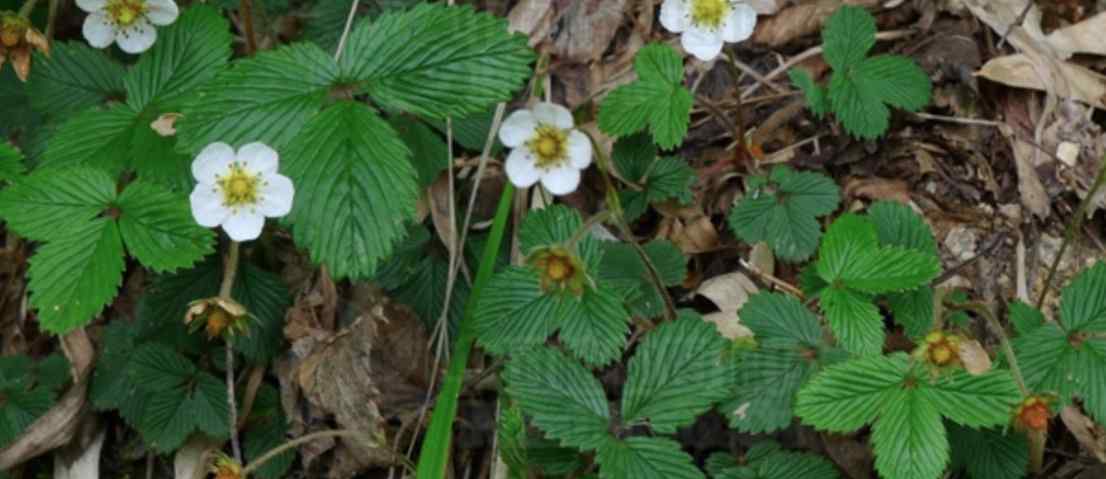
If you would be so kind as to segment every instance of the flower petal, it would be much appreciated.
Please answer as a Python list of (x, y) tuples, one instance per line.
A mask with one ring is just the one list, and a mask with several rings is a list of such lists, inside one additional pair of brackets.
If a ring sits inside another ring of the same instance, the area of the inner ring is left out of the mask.
[(528, 110), (523, 109), (515, 111), (504, 120), (499, 131), (499, 139), (504, 146), (511, 148), (518, 147), (533, 137), (537, 126), (537, 122), (532, 113)]
[(558, 196), (568, 194), (576, 190), (580, 182), (581, 176), (580, 170), (574, 168), (570, 164), (545, 172), (541, 177), (541, 184), (551, 193)]
[(198, 184), (191, 193), (189, 198), (193, 216), (197, 223), (208, 228), (219, 226), (229, 216), (230, 212), (227, 208), (223, 206), (222, 196), (216, 187), (212, 185)]
[(523, 188), (531, 186), (539, 180), (540, 172), (536, 167), (534, 158), (525, 147), (520, 147), (512, 151), (507, 158), (505, 168), (508, 178), (516, 187)]
[(279, 165), (279, 156), (277, 152), (270, 147), (262, 143), (256, 142), (241, 146), (236, 155), (237, 160), (251, 172), (259, 173), (265, 176), (276, 173)]
[(155, 43), (157, 35), (154, 26), (145, 18), (140, 18), (127, 28), (117, 31), (115, 39), (119, 46), (125, 53), (136, 54), (143, 52), (148, 49)]
[(90, 13), (96, 12), (102, 10), (106, 7), (107, 0), (77, 0), (76, 3), (79, 8), (84, 11)]
[(701, 61), (710, 61), (716, 58), (721, 51), (723, 45), (723, 41), (720, 32), (703, 30), (693, 26), (682, 34), (681, 41), (683, 48)]
[(104, 48), (112, 44), (115, 39), (116, 34), (114, 25), (110, 20), (106, 12), (98, 11), (91, 14), (85, 19), (82, 30), (83, 35), (91, 47), (98, 48)]
[(235, 160), (236, 156), (232, 147), (225, 143), (217, 142), (209, 145), (202, 150), (192, 163), (191, 168), (192, 174), (199, 184), (215, 185), (217, 176), (224, 173), (229, 169), (229, 165)]
[(682, 33), (688, 28), (690, 16), (688, 0), (665, 0), (661, 7), (659, 21), (668, 30), (674, 33)]
[(260, 213), (246, 208), (242, 208), (230, 214), (227, 219), (223, 222), (222, 226), (224, 230), (232, 240), (240, 242), (249, 241), (253, 240), (259, 237), (265, 222), (265, 217)]
[(543, 102), (534, 106), (533, 111), (533, 116), (539, 124), (548, 124), (563, 129), (571, 129), (574, 125), (574, 121), (571, 112), (563, 106), (552, 103)]
[(735, 4), (730, 14), (725, 20), (721, 28), (722, 39), (726, 42), (734, 43), (743, 41), (749, 38), (752, 34), (756, 26), (757, 14), (753, 8), (745, 4)]
[(148, 9), (146, 13), (146, 17), (152, 24), (162, 26), (168, 25), (174, 22), (179, 17), (179, 7), (171, 0), (147, 0), (146, 5)]
[(286, 176), (274, 173), (266, 176), (265, 179), (266, 183), (261, 187), (260, 194), (260, 201), (258, 207), (258, 212), (267, 217), (275, 218), (284, 216), (288, 214), (292, 208), (294, 195), (294, 187), (292, 181)]
[(575, 129), (570, 131), (567, 140), (567, 154), (571, 165), (577, 169), (585, 169), (592, 163), (592, 145), (588, 137), (583, 133)]

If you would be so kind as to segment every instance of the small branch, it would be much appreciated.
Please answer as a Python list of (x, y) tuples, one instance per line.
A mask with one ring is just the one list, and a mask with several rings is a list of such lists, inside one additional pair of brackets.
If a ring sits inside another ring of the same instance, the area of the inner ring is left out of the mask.
[(607, 220), (613, 216), (612, 212), (609, 210), (603, 210), (589, 217), (573, 235), (570, 239), (567, 244), (570, 249), (574, 249), (579, 242), (595, 225)]
[(230, 299), (238, 267), (240, 244), (235, 241), (231, 241), (230, 248), (224, 266), (224, 273), (220, 289), (219, 296), (223, 298)]
[[(236, 397), (233, 341), (228, 338), (225, 345), (225, 359), (227, 398), (229, 412), (228, 423), (230, 427), (230, 439), (235, 460), (239, 463), (243, 462), (237, 428), (238, 419)], [(219, 295), (222, 298), (230, 300), (239, 261), (240, 243), (232, 240), (224, 267), (224, 273)]]
[(361, 439), (366, 436), (359, 432), (351, 430), (330, 430), (326, 431), (321, 431), (305, 435), (285, 443), (267, 452), (250, 463), (242, 470), (241, 477), (247, 477), (268, 462), (283, 453), (289, 450), (319, 439), (331, 437), (347, 437), (357, 439)]
[(335, 62), (339, 60), (341, 56), (354, 20), (359, 4), (359, 0), (354, 0), (352, 4), (345, 23), (344, 28), (339, 40), (334, 57)]
[(257, 52), (257, 40), (254, 26), (253, 11), (253, 4), (252, 0), (241, 0), (240, 5), (239, 12), (243, 22), (246, 45), (246, 50), (245, 55), (250, 56)]
[(1048, 294), (1059, 264), (1063, 257), (1076, 232), (1081, 229), (1087, 210), (1097, 195), (1098, 191), (1106, 182), (1106, 157), (1104, 157), (1100, 170), (1091, 189), (1078, 206), (1074, 217), (1067, 227), (1063, 241), (1059, 250), (1050, 267), (1037, 302), (1036, 307), (1039, 311), (1043, 306), (1044, 302)]

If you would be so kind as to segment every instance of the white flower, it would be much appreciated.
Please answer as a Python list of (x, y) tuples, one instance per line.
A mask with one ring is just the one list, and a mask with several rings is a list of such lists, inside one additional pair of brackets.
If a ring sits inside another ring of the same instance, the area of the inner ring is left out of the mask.
[(116, 42), (123, 51), (132, 54), (140, 53), (150, 48), (154, 43), (157, 36), (154, 25), (164, 26), (173, 23), (179, 15), (179, 9), (173, 0), (77, 0), (77, 5), (89, 14), (83, 25), (83, 34), (90, 45), (96, 48), (105, 48)]
[(198, 183), (190, 196), (191, 209), (196, 222), (205, 227), (221, 226), (232, 240), (241, 242), (256, 239), (260, 234), (266, 217), (280, 217), (288, 214), (292, 207), (294, 188), (290, 179), (277, 173), (279, 159), (276, 151), (262, 143), (252, 143), (242, 146), (236, 153), (230, 145), (219, 142), (208, 145), (196, 158), (191, 167), (193, 175)]
[(563, 195), (573, 192), (579, 184), (582, 170), (587, 168), (592, 160), (592, 147), (588, 137), (574, 128), (574, 121), (570, 112), (565, 107), (550, 103), (541, 103), (534, 106), (532, 110), (517, 110), (507, 117), (499, 132), (499, 138), (506, 147), (513, 148), (506, 161), (506, 173), (511, 183), (521, 188), (529, 187), (540, 180), (543, 186), (554, 195)]
[(721, 51), (724, 42), (735, 43), (751, 37), (756, 24), (756, 12), (752, 7), (736, 0), (665, 0), (661, 7), (660, 22), (667, 29), (675, 33), (682, 33), (681, 42), (684, 49), (702, 61), (712, 61)]

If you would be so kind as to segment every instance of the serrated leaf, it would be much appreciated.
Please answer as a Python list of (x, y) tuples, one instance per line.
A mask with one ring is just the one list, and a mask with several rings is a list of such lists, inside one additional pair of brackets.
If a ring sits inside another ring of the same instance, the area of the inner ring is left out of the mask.
[(90, 107), (99, 105), (110, 99), (121, 99), (124, 91), (123, 80), (125, 71), (122, 65), (113, 61), (102, 51), (91, 48), (83, 42), (56, 42), (51, 45), (51, 51), (49, 57), (36, 52), (28, 83), (28, 94), (33, 108), (40, 112), (62, 118)]
[(508, 33), (506, 21), (493, 15), (477, 12), (468, 6), (450, 7), (439, 4), (420, 4), (409, 10), (385, 13), (373, 21), (363, 21), (350, 33), (349, 42), (339, 64), (342, 76), (360, 82), (373, 100), (386, 108), (406, 111), (435, 118), (480, 112), (491, 105), (508, 99), (531, 75), (530, 65), (534, 57), (524, 36)]
[(1069, 333), (1079, 332), (1090, 333), (1101, 333), (1106, 332), (1106, 262), (1099, 261), (1092, 267), (1085, 270), (1063, 290), (1060, 308), (1060, 322)]
[[(525, 255), (530, 255), (540, 248), (561, 245), (572, 239), (584, 224), (579, 212), (575, 210), (562, 205), (553, 205), (528, 213), (519, 230), (519, 245), (521, 252)], [(588, 232), (577, 244), (577, 253), (587, 267), (589, 274), (596, 274), (603, 254), (600, 244)]]
[(11, 182), (21, 177), (26, 168), (23, 162), (23, 155), (9, 143), (5, 141), (0, 141), (0, 181)]
[(69, 231), (70, 238), (56, 239), (40, 247), (30, 261), (28, 287), (31, 293), (30, 301), (37, 313), (41, 328), (54, 333), (62, 334), (89, 323), (114, 297), (121, 283), (124, 264), (122, 240), (116, 223), (107, 219), (97, 219)]
[(903, 291), (919, 287), (928, 283), (940, 274), (940, 263), (938, 258), (914, 250), (891, 246), (870, 251), (851, 260), (835, 279), (845, 287), (873, 294)]
[(875, 20), (867, 11), (860, 7), (846, 5), (839, 8), (827, 19), (822, 32), (823, 44), (823, 56), (835, 71), (842, 71), (862, 61), (866, 56), (875, 43), (876, 25)]
[(338, 77), (338, 70), (331, 56), (312, 44), (299, 43), (260, 53), (253, 57), (239, 61), (199, 88), (196, 97), (184, 109), (183, 116), (177, 123), (179, 147), (182, 151), (196, 153), (213, 142), (224, 142), (237, 146), (257, 140), (281, 151), (300, 131), (309, 118), (318, 111)]
[(46, 151), (41, 163), (43, 166), (58, 167), (89, 166), (101, 168), (113, 173), (119, 173), (130, 164), (131, 141), (134, 129), (140, 127), (138, 113), (125, 104), (115, 104), (103, 110), (92, 108), (69, 118), (49, 140)]
[(922, 389), (929, 395), (928, 399), (938, 408), (942, 415), (959, 424), (976, 428), (1006, 424), (1009, 420), (1012, 411), (1022, 397), (1011, 373), (1005, 370), (994, 370), (978, 375), (973, 376), (962, 370), (956, 370), (925, 385)]
[(881, 476), (898, 479), (938, 479), (949, 461), (949, 448), (940, 414), (933, 404), (915, 389), (896, 389), (887, 397), (878, 420), (873, 424), (871, 442), (876, 455), (875, 466)]
[(934, 256), (939, 256), (938, 248), (931, 229), (923, 217), (906, 205), (895, 201), (877, 201), (868, 208), (867, 215), (876, 226), (880, 244), (884, 246), (896, 246), (913, 249)]
[(871, 298), (841, 288), (829, 287), (821, 293), (820, 305), (832, 331), (843, 348), (852, 353), (862, 355), (871, 355), (880, 354), (885, 340), (885, 334), (882, 317), (877, 307), (872, 303)]
[(450, 165), (449, 150), (444, 140), (427, 125), (411, 117), (395, 115), (389, 118), (388, 121), (411, 152), (411, 162), (418, 173), (418, 184), (420, 189), (427, 188), (437, 179), (438, 175)]
[(367, 278), (372, 276), (380, 261), (394, 251), (394, 246), (406, 233), (405, 223), (414, 217), (418, 195), (414, 169), (408, 161), (409, 151), (389, 125), (364, 104), (340, 101), (314, 117), (286, 149), (286, 173), (296, 185), (296, 201), (286, 221), (291, 224), (295, 242), (309, 251), (313, 261), (327, 265), (331, 275), (337, 278)]
[(876, 418), (884, 404), (897, 394), (902, 382), (908, 374), (908, 365), (904, 355), (895, 355), (890, 357), (872, 356), (858, 358), (830, 366), (817, 375), (799, 391), (794, 412), (804, 423), (822, 429), (837, 432), (848, 432), (858, 429)]
[(1039, 393), (1049, 393), (1057, 395), (1062, 406), (1068, 404), (1075, 395), (1083, 399), (1085, 409), (1100, 423), (1106, 423), (1106, 367), (1106, 338), (1086, 338), (1073, 344), (1072, 338), (1054, 323), (1047, 323), (1012, 342), (1027, 385), (1033, 391)]
[(234, 342), (235, 349), (243, 355), (248, 362), (257, 365), (263, 365), (281, 353), (281, 346), (284, 340), (283, 330), (285, 314), (292, 302), (288, 289), (276, 274), (255, 267), (249, 264), (239, 265), (239, 273), (232, 291), (232, 296), (247, 308), (251, 320), (248, 333)]
[(733, 383), (732, 363), (722, 357), (726, 342), (718, 333), (714, 326), (696, 317), (683, 317), (673, 322), (665, 323), (652, 331), (637, 349), (634, 356), (628, 363), (627, 379), (623, 389), (622, 408), (623, 421), (627, 424), (647, 424), (659, 433), (674, 433), (678, 427), (689, 425), (697, 416), (728, 396)]
[(688, 129), (690, 109), (695, 99), (683, 85), (684, 68), (681, 56), (669, 46), (655, 43), (642, 48), (635, 57), (634, 68), (638, 76), (638, 81), (613, 90), (602, 102), (598, 118), (600, 128), (609, 134), (620, 136), (630, 135), (648, 127), (656, 144), (664, 149), (671, 149), (682, 143)]
[(106, 173), (97, 169), (83, 167), (68, 169), (40, 169), (13, 185), (0, 192), (0, 215), (7, 224), (9, 229), (29, 239), (38, 241), (72, 239), (74, 231), (84, 229), (115, 200), (115, 181)]
[(948, 430), (951, 448), (952, 470), (966, 469), (970, 479), (1019, 479), (1026, 476), (1029, 464), (1028, 442), (1023, 434), (1012, 432), (1004, 434), (1002, 431), (993, 429), (977, 430), (949, 423)]
[(821, 232), (816, 218), (832, 212), (838, 207), (840, 192), (833, 180), (821, 174), (810, 172), (796, 172), (787, 167), (779, 166), (772, 171), (776, 192), (758, 191), (747, 195), (731, 210), (728, 220), (731, 230), (740, 238), (748, 243), (767, 242), (778, 257), (788, 261), (803, 261), (815, 252)]
[(600, 287), (595, 289), (588, 288), (584, 291), (579, 307), (575, 309), (575, 314), (569, 314), (563, 321), (559, 334), (561, 340), (574, 356), (591, 366), (602, 367), (621, 357), (630, 330), (629, 315), (624, 308), (618, 295), (608, 288)]
[(30, 390), (10, 390), (3, 393), (5, 401), (0, 406), (0, 448), (4, 447), (17, 438), (40, 416), (46, 413), (54, 403), (54, 394), (46, 388), (35, 388)]
[(200, 430), (211, 437), (224, 437), (229, 434), (228, 419), (228, 409), (225, 386), (216, 377), (201, 371), (192, 378), (192, 384), (150, 394), (137, 427), (145, 441), (155, 450), (162, 453), (172, 452), (181, 446), (190, 434)]
[[(397, 246), (396, 252), (378, 269), (375, 281), (390, 292), (395, 300), (412, 308), (427, 329), (432, 330), (438, 323), (445, 303), (449, 266), (444, 247), (433, 241), (424, 225), (416, 225), (410, 229), (407, 239)], [(465, 303), (469, 297), (470, 287), (466, 281), (458, 281), (453, 285), (447, 318), (450, 336), (457, 334)]]
[[(279, 393), (275, 388), (265, 385), (259, 389), (250, 417), (246, 422), (246, 429), (243, 435), (243, 453), (246, 461), (252, 461), (287, 442), (288, 428), (288, 421), (281, 406)], [(256, 470), (254, 474), (263, 479), (282, 479), (296, 459), (295, 451), (289, 450), (277, 456)]]
[(512, 267), (494, 275), (479, 298), (474, 316), (476, 320), (477, 341), (488, 351), (500, 355), (541, 344), (555, 331), (564, 324), (569, 315), (577, 309), (580, 300), (570, 295), (548, 294), (542, 289), (537, 272), (532, 269), (523, 267)]
[(896, 55), (878, 55), (864, 60), (852, 69), (850, 78), (865, 93), (895, 107), (909, 111), (917, 111), (929, 103), (930, 99), (931, 84), (928, 74), (909, 58)]
[(643, 181), (651, 166), (657, 158), (658, 151), (656, 146), (651, 140), (648, 134), (643, 132), (619, 138), (614, 144), (611, 157), (618, 171), (624, 179), (635, 183)]
[(1046, 319), (1040, 311), (1020, 300), (1015, 300), (1009, 304), (1008, 308), (1009, 318), (1009, 323), (1012, 325), (1019, 336), (1028, 334), (1042, 325), (1046, 324)]
[(599, 451), (595, 461), (600, 465), (599, 478), (604, 479), (703, 479), (703, 475), (695, 466), (691, 457), (687, 453), (683, 452), (679, 443), (671, 439), (659, 437), (631, 437), (624, 440), (609, 438)]
[(551, 438), (559, 440), (562, 445), (571, 446), (584, 450), (596, 449), (602, 446), (608, 437), (609, 413), (607, 401), (600, 383), (591, 373), (578, 363), (557, 351), (543, 346), (515, 357), (507, 364), (503, 377), (506, 383), (506, 390), (520, 405), (525, 413), (533, 418), (533, 423)]
[[(767, 452), (753, 460), (754, 451), (750, 450), (747, 454), (750, 463), (757, 471), (757, 478), (771, 479), (782, 478), (823, 479), (836, 479), (840, 477), (833, 464), (821, 457), (813, 454), (806, 454), (776, 449)], [(721, 476), (725, 479), (733, 476)]]
[[(624, 243), (602, 242), (604, 251), (602, 265), (599, 269), (598, 281), (620, 292), (626, 304), (635, 315), (647, 318), (659, 316), (663, 312), (664, 301), (651, 280), (647, 267), (640, 255), (632, 245)], [(655, 240), (642, 246), (665, 286), (675, 286), (681, 284), (687, 276), (687, 258), (674, 244), (667, 240)]]
[(888, 305), (892, 312), (895, 322), (902, 326), (907, 336), (911, 338), (918, 338), (926, 334), (933, 329), (935, 309), (934, 304), (934, 291), (931, 287), (925, 286), (911, 291), (892, 293), (887, 296)]
[(186, 385), (198, 371), (196, 366), (187, 358), (166, 346), (155, 343), (149, 343), (138, 347), (135, 352), (130, 364), (136, 381), (145, 390), (149, 392), (157, 392), (170, 391)]
[(120, 212), (119, 227), (128, 251), (144, 265), (158, 272), (167, 272), (190, 266), (213, 251), (214, 236), (211, 230), (197, 225), (192, 216), (187, 199), (150, 183), (138, 181), (129, 185), (119, 197), (117, 204)]
[(890, 111), (879, 98), (866, 91), (844, 73), (835, 71), (831, 77), (829, 87), (829, 98), (831, 106), (837, 117), (848, 132), (859, 138), (873, 140), (884, 134), (889, 127)]
[(816, 84), (810, 73), (803, 69), (797, 68), (792, 68), (787, 72), (792, 83), (803, 92), (808, 106), (818, 119), (822, 119), (830, 110), (830, 105), (828, 99), (826, 87)]
[(143, 54), (124, 79), (127, 92), (127, 103), (137, 112), (155, 104), (161, 109), (178, 104), (182, 96), (201, 84), (211, 79), (226, 63), (231, 53), (231, 37), (228, 23), (217, 9), (206, 5), (195, 5), (184, 10), (174, 23), (158, 30), (157, 41), (150, 50)]
[(647, 202), (654, 203), (672, 199), (676, 200), (681, 204), (689, 204), (692, 199), (691, 185), (698, 179), (695, 171), (682, 159), (674, 157), (664, 157), (656, 159), (645, 180)]
[(152, 128), (151, 124), (159, 118), (159, 112), (155, 109), (148, 109), (135, 122), (130, 141), (130, 166), (141, 180), (158, 184), (173, 191), (188, 192), (194, 187), (195, 181), (191, 173), (191, 165), (193, 158), (176, 150), (176, 136), (164, 137)]

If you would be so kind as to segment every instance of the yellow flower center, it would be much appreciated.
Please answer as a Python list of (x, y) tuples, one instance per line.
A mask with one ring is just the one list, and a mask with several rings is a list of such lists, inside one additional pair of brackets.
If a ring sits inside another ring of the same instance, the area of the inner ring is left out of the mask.
[(537, 157), (535, 162), (537, 167), (543, 169), (549, 169), (561, 165), (567, 158), (567, 131), (552, 126), (543, 124), (536, 129), (536, 134), (528, 143), (529, 148)]
[(547, 274), (549, 278), (555, 281), (562, 281), (573, 275), (574, 269), (569, 259), (562, 257), (556, 256), (551, 258), (550, 258), (547, 269)]
[(246, 171), (241, 164), (236, 162), (231, 164), (228, 175), (216, 177), (216, 183), (221, 191), (224, 205), (231, 208), (254, 204), (258, 201), (260, 181), (259, 176)]
[(111, 18), (118, 26), (127, 27), (134, 23), (147, 12), (147, 8), (145, 0), (109, 0), (105, 8)]
[(692, 0), (691, 11), (691, 19), (694, 24), (698, 26), (710, 29), (716, 29), (721, 27), (724, 19), (730, 12), (731, 6), (727, 0)]
[(15, 47), (20, 44), (26, 34), (27, 26), (22, 19), (14, 15), (4, 14), (0, 16), (0, 45), (9, 48)]

